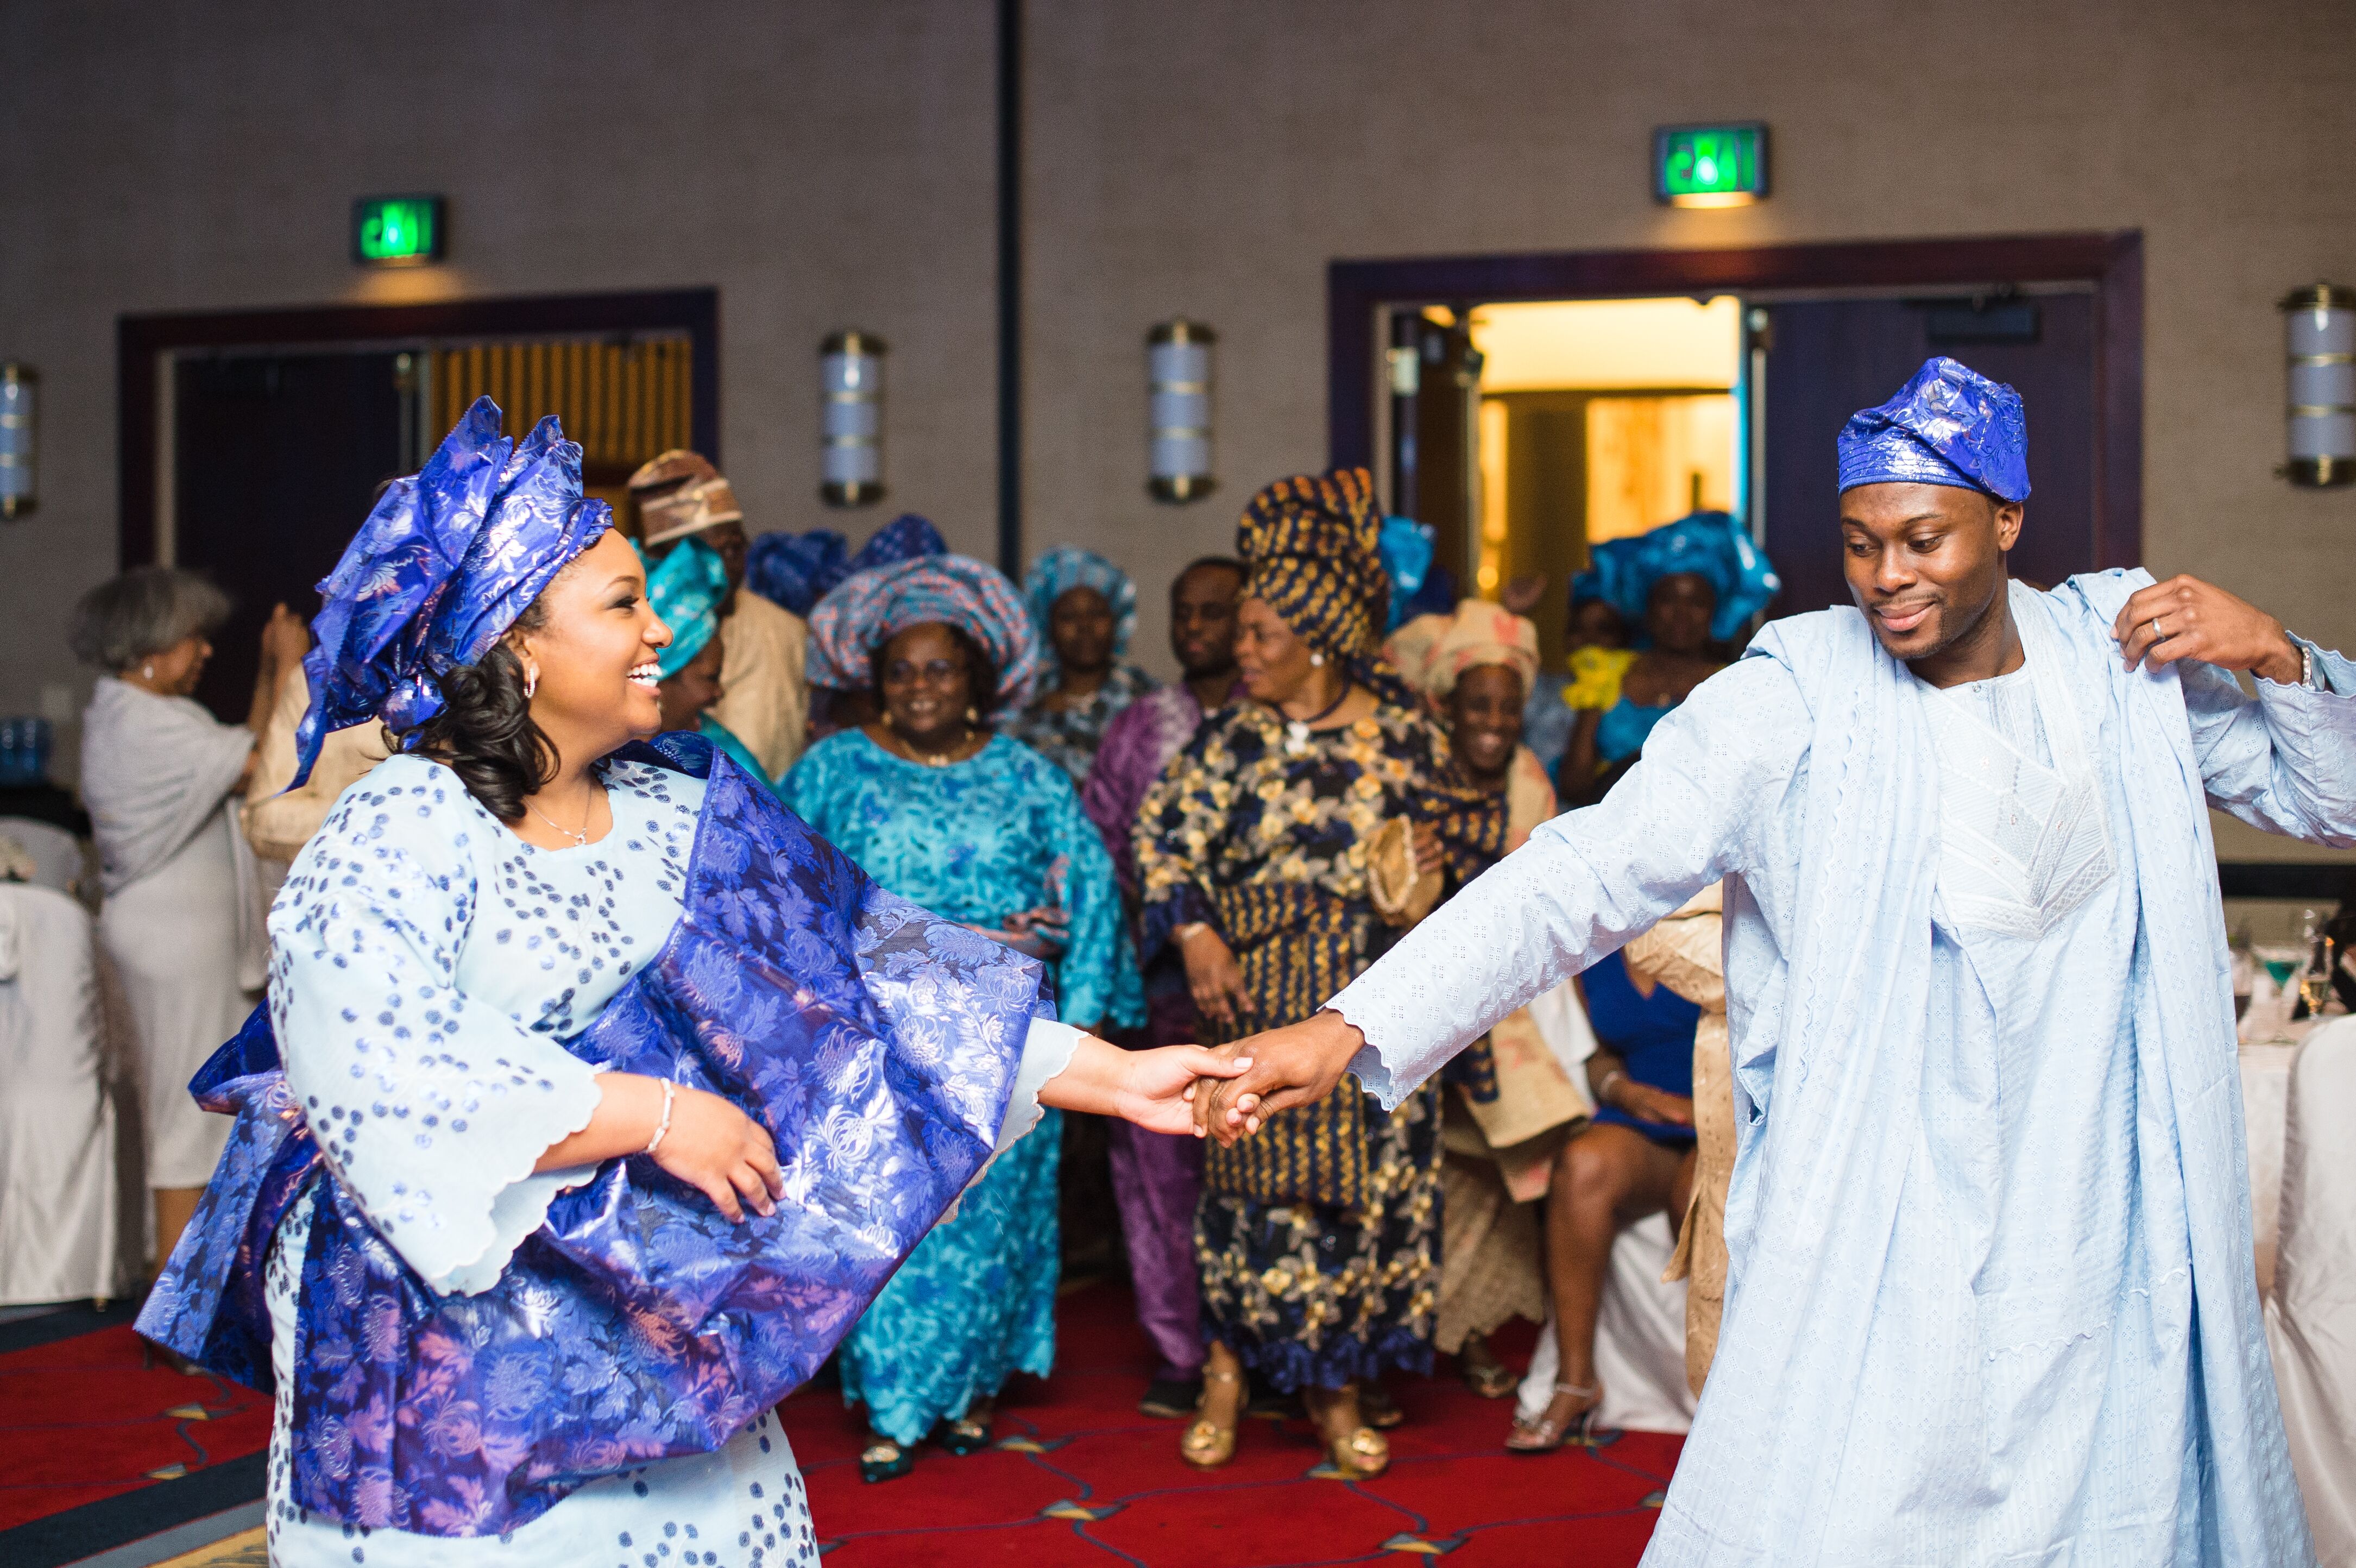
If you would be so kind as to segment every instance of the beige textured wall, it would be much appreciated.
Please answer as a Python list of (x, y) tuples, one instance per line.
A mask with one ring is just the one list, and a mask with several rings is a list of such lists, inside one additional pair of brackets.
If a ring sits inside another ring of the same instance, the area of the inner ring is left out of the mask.
[[(1030, 0), (1025, 505), (1030, 543), (1087, 542), (1133, 565), (1147, 586), (1143, 651), (1162, 659), (1161, 583), (1187, 555), (1228, 545), (1235, 508), (1258, 483), (1324, 456), (1323, 266), (1346, 256), (2142, 228), (2147, 245), (2146, 562), (2214, 576), (2327, 640), (2356, 646), (2348, 543), (2356, 537), (2356, 493), (2297, 493), (2271, 476), (2282, 447), (2279, 294), (2319, 275), (2356, 283), (2356, 189), (2341, 166), (2356, 134), (2356, 39), (2337, 0), (1919, 5), (1847, 0), (1751, 7), (1408, 0)], [(888, 506), (927, 510), (959, 546), (987, 553), (993, 527), (991, 9), (987, 0), (625, 5), (276, 7), (13, 3), (0, 106), (0, 203), (15, 220), (0, 256), (0, 352), (39, 363), (48, 378), (47, 506), (35, 522), (0, 533), (0, 611), (10, 629), (0, 709), (21, 709), (60, 668), (61, 606), (112, 563), (112, 318), (122, 311), (339, 300), (363, 292), (343, 252), (344, 204), (362, 189), (436, 188), (453, 197), (456, 265), (396, 283), (485, 293), (719, 284), (727, 466), (759, 523), (813, 524), (812, 344), (830, 327), (864, 325), (893, 339)], [(1218, 328), (1218, 495), (1173, 511), (1143, 494), (1143, 332), (1178, 313)], [(1681, 213), (1651, 203), (1644, 164), (1656, 123), (1762, 117), (1774, 128), (1774, 199), (1750, 210)]]

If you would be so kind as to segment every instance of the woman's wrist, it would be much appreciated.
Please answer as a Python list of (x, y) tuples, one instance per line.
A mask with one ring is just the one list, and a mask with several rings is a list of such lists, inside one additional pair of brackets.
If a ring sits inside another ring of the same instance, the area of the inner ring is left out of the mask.
[(1597, 1087), (1596, 1094), (1599, 1103), (1616, 1109), (1622, 1109), (1612, 1096), (1615, 1084), (1629, 1082), (1627, 1075), (1622, 1069), (1615, 1067), (1606, 1071)]

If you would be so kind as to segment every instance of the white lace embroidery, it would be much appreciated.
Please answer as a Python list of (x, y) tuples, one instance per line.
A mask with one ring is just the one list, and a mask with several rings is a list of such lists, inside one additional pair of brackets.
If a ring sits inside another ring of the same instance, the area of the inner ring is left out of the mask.
[[(2115, 868), (2102, 791), (2084, 741), (2084, 724), (2061, 678), (2062, 659), (2042, 614), (2032, 606), (2017, 617), (2028, 661), (2023, 676), (1938, 693), (1925, 688), (1930, 722), (1940, 757), (1941, 859), (1938, 892), (1947, 918), (1958, 926), (2033, 940), (2051, 930), (2112, 875)], [(2040, 734), (2052, 757), (2051, 766), (2029, 753)], [(1979, 716), (1982, 697), (1996, 723)]]

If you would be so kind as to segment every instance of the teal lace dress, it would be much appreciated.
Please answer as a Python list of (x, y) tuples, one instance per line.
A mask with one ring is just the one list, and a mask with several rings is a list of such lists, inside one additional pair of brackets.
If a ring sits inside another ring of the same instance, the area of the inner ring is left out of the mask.
[[(1110, 860), (1064, 770), (1016, 741), (998, 735), (973, 758), (937, 768), (905, 761), (852, 729), (825, 738), (805, 754), (781, 785), (786, 803), (888, 890), (1048, 960), (1056, 976), (1058, 1016), (1082, 1026), (1141, 1025), (1144, 997), (1123, 928)], [(992, 1398), (1012, 1370), (1045, 1375), (1054, 1362), (1053, 1305), (1058, 1274), (1057, 1128), (1044, 1125), (1000, 1156), (903, 1265), (841, 1348), (839, 1361), (847, 1402), (865, 1402), (873, 1428), (902, 1444), (916, 1442), (941, 1421), (962, 1418), (975, 1401)]]

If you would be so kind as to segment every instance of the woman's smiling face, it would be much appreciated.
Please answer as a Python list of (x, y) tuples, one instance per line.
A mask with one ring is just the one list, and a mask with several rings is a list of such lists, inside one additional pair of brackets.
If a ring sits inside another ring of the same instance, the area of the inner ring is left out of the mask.
[(647, 599), (644, 569), (626, 539), (610, 530), (560, 573), (538, 601), (544, 617), (537, 628), (513, 636), (514, 649), (538, 678), (530, 715), (566, 757), (597, 757), (632, 740), (658, 734), (662, 723), (658, 653), (672, 638)]

